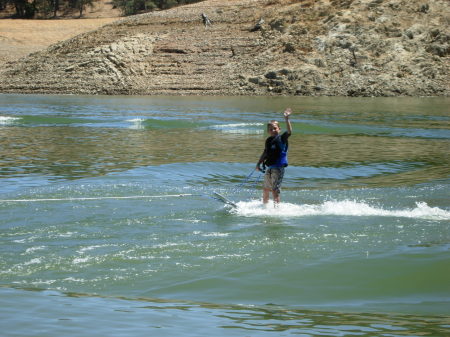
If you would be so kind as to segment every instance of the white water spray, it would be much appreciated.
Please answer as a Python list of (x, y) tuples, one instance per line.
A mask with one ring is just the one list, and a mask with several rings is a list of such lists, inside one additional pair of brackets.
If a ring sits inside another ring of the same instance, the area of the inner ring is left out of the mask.
[(424, 202), (417, 202), (415, 208), (390, 210), (372, 206), (364, 202), (353, 201), (349, 200), (341, 201), (326, 201), (320, 204), (306, 204), (300, 205), (282, 202), (275, 208), (272, 202), (265, 206), (261, 201), (237, 202), (237, 208), (232, 210), (233, 214), (249, 217), (265, 216), (268, 217), (289, 217), (322, 216), (359, 216), (363, 217), (372, 216), (395, 217), (416, 218), (434, 220), (450, 220), (450, 211), (445, 210), (437, 207), (430, 207)]

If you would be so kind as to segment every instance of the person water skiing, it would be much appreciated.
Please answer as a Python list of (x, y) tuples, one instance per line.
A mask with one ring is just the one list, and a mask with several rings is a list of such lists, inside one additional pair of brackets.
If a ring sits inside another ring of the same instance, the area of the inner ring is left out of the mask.
[(292, 133), (292, 126), (289, 118), (292, 112), (291, 108), (287, 108), (284, 112), (284, 116), (287, 128), (287, 131), (281, 134), (281, 130), (278, 122), (274, 120), (270, 121), (267, 125), (267, 130), (270, 136), (265, 140), (265, 148), (257, 163), (256, 168), (259, 171), (265, 172), (263, 187), (263, 203), (267, 204), (269, 201), (271, 191), (275, 205), (280, 202), (280, 191), (285, 169), (288, 165), (287, 157), (288, 145), (288, 139)]

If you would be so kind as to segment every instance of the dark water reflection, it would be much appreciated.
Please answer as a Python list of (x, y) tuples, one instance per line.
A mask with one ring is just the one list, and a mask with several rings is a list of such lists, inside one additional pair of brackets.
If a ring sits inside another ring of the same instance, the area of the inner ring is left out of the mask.
[[(290, 167), (324, 170), (331, 168), (349, 169), (343, 176), (315, 176), (313, 186), (365, 186), (414, 184), (448, 177), (450, 138), (450, 118), (447, 98), (404, 98), (378, 99), (319, 98), (183, 97), (152, 97), (38, 96), (2, 95), (0, 107), (0, 179), (6, 178), (13, 183), (24, 177), (41, 177), (45, 180), (69, 180), (103, 175), (135, 168), (177, 163), (240, 163), (244, 165), (253, 165), (261, 153), (265, 136), (264, 122), (279, 115), (288, 104), (293, 108), (294, 135), (290, 138)], [(302, 180), (312, 178), (297, 170), (293, 179)]]
[[(11, 311), (5, 312), (5, 331), (14, 331), (22, 335), (32, 334), (37, 330), (51, 334), (62, 334), (66, 336), (78, 336), (86, 332), (86, 328), (95, 330), (98, 335), (116, 335), (121, 331), (126, 331), (126, 335), (145, 336), (154, 334), (168, 336), (254, 336), (258, 335), (277, 336), (299, 335), (304, 336), (363, 336), (367, 337), (384, 336), (447, 336), (450, 323), (450, 317), (441, 315), (420, 316), (412, 314), (388, 314), (321, 311), (281, 308), (274, 305), (254, 306), (186, 302), (141, 298), (136, 299), (92, 296), (88, 294), (72, 293), (63, 293), (33, 289), (24, 290), (3, 288), (1, 290), (5, 304), (10, 304)], [(24, 320), (33, 318), (33, 330)], [(19, 297), (27, 306), (16, 305)], [(81, 320), (83, 324), (70, 324)], [(44, 304), (47, 310), (39, 310)]]
[(228, 311), (223, 317), (235, 322), (223, 327), (230, 329), (240, 329), (251, 332), (287, 332), (291, 334), (301, 334), (307, 336), (379, 336), (383, 335), (396, 336), (443, 336), (448, 332), (447, 327), (450, 322), (450, 317), (423, 317), (411, 315), (401, 315), (371, 314), (312, 311), (290, 310), (273, 310), (266, 308), (256, 308), (252, 310), (242, 310)]
[[(16, 127), (3, 128), (0, 140), (0, 178), (12, 178), (34, 174), (47, 176), (51, 179), (73, 179), (103, 175), (111, 172), (124, 171), (136, 167), (177, 163), (206, 162), (254, 163), (261, 152), (264, 135), (237, 135), (193, 128), (189, 129), (163, 130), (148, 129), (134, 130), (115, 128), (97, 128), (56, 126), (54, 127), (34, 127), (30, 128)], [(302, 135), (301, 126), (297, 126), (296, 133), (290, 138), (290, 165), (300, 167), (345, 167), (355, 165), (385, 164), (396, 163), (403, 165), (405, 169), (382, 179), (382, 184), (415, 183), (447, 177), (450, 160), (448, 154), (450, 141), (441, 139), (426, 139), (402, 137), (385, 137), (361, 135)], [(357, 183), (363, 184), (378, 183), (378, 177), (371, 177)]]

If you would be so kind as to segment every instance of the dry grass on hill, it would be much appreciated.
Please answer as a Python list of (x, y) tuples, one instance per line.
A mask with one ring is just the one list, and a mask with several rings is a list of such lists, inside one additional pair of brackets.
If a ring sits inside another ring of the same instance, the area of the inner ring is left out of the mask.
[(16, 60), (29, 54), (46, 48), (53, 44), (70, 38), (79, 34), (93, 30), (119, 19), (121, 14), (119, 10), (114, 8), (109, 0), (101, 0), (92, 8), (87, 8), (82, 18), (77, 18), (77, 13), (56, 19), (44, 20), (33, 20), (2, 18), (0, 20), (0, 64), (10, 61)]

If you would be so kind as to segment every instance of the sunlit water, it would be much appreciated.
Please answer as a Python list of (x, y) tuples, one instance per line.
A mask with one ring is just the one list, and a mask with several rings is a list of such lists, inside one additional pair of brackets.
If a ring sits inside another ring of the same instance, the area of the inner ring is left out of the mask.
[[(450, 98), (369, 98), (119, 97), (0, 95), (0, 314), (4, 336), (289, 336), (447, 336), (450, 331), (450, 209), (449, 200)], [(266, 120), (282, 118), (281, 112), (289, 105), (294, 109), (293, 128), (281, 204), (265, 206), (261, 203), (261, 175), (253, 169), (264, 145)], [(217, 191), (237, 204), (237, 208), (228, 207), (212, 196)]]

